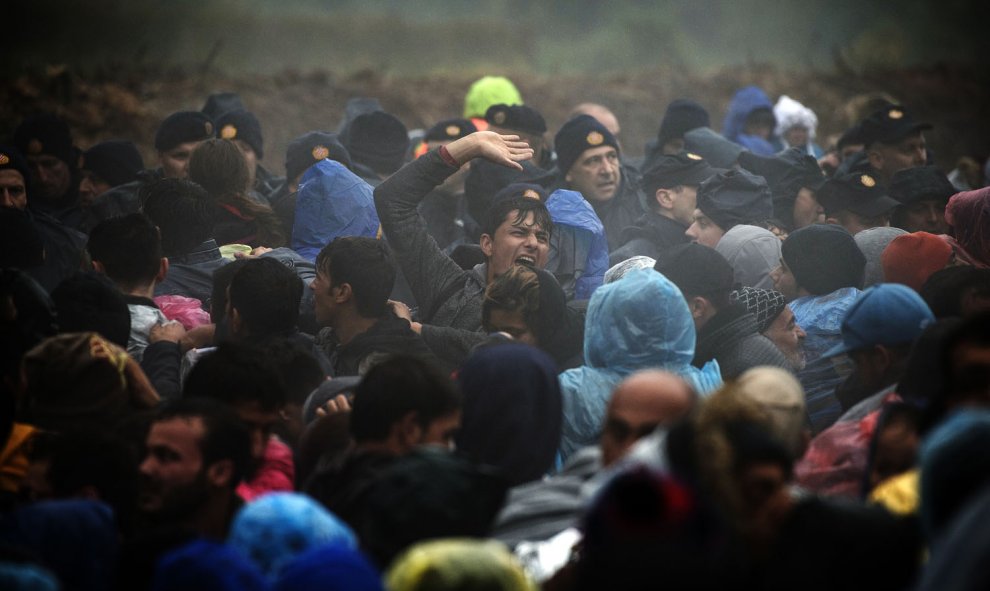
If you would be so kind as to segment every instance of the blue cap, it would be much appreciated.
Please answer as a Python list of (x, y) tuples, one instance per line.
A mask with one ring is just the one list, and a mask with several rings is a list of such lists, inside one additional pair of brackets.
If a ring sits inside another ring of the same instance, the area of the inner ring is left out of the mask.
[(880, 283), (864, 291), (848, 310), (841, 325), (842, 343), (823, 354), (828, 357), (878, 345), (895, 345), (911, 343), (919, 337), (927, 326), (935, 321), (935, 317), (923, 299), (913, 290), (903, 285), (888, 283)]

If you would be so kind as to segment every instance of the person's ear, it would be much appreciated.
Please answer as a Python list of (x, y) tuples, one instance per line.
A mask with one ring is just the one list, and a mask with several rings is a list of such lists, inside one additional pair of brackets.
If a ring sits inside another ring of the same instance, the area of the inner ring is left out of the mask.
[(215, 462), (208, 467), (206, 471), (207, 482), (215, 488), (228, 488), (233, 484), (239, 484), (232, 482), (234, 471), (233, 461), (229, 459), (222, 459)]
[(661, 208), (666, 209), (672, 209), (673, 205), (673, 197), (670, 191), (661, 188), (656, 191), (655, 195), (655, 199), (657, 203)]
[(826, 224), (837, 225), (842, 225), (841, 221), (836, 217), (827, 215), (825, 220)]
[(160, 263), (160, 267), (158, 272), (155, 278), (156, 283), (160, 283), (165, 280), (167, 276), (169, 268), (169, 261), (167, 257), (162, 257)]
[(490, 258), (493, 254), (494, 250), (494, 242), (492, 236), (484, 232), (480, 237), (479, 244), (482, 250), (486, 257)]
[[(336, 292), (333, 296), (336, 303), (341, 304), (345, 303), (351, 299), (353, 295), (352, 286), (348, 283), (344, 283), (334, 287), (336, 288)], [(332, 289), (330, 293), (334, 293)]]
[(106, 274), (104, 265), (98, 261), (92, 261), (91, 264), (93, 270), (101, 274)]
[(866, 149), (867, 157), (869, 163), (874, 169), (878, 170), (882, 169), (884, 162), (884, 157), (882, 152), (876, 147)]
[(420, 443), (423, 438), (423, 430), (419, 422), (418, 414), (412, 410), (402, 417), (398, 425), (397, 436), (398, 434), (398, 442), (403, 449), (411, 449)]
[(227, 309), (227, 319), (232, 334), (239, 334), (242, 327), (242, 320), (239, 311), (231, 306), (228, 300)]
[(700, 296), (693, 296), (689, 302), (689, 307), (691, 311), (692, 318), (697, 319), (703, 317), (708, 307), (708, 303), (706, 299)]
[(568, 172), (565, 176), (565, 181), (568, 185), (572, 183), (572, 175)]

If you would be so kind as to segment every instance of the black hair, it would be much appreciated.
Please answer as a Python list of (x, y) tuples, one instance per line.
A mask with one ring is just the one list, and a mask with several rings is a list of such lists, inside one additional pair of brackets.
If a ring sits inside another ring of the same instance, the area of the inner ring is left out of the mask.
[(198, 418), (203, 421), (205, 433), (199, 445), (204, 468), (220, 460), (230, 460), (233, 466), (233, 472), (230, 484), (232, 490), (251, 473), (253, 463), (251, 438), (247, 427), (230, 408), (215, 400), (190, 398), (181, 398), (166, 403), (159, 408), (153, 423), (158, 423), (176, 419), (187, 419)]
[(241, 269), (248, 261), (248, 259), (236, 259), (218, 268), (213, 272), (212, 279), (212, 288), (210, 301), (206, 303), (209, 309), (211, 315), (211, 319), (214, 323), (218, 323), (222, 321), (226, 318), (227, 290), (235, 273)]
[(129, 340), (131, 319), (127, 303), (119, 289), (104, 275), (92, 271), (88, 272), (78, 272), (60, 282), (51, 293), (51, 298), (56, 308), (60, 333), (81, 332), (96, 332), (105, 338), (125, 349)]
[(395, 283), (396, 268), (386, 244), (382, 241), (367, 237), (344, 237), (335, 239), (321, 250), (316, 259), (317, 269), (331, 281), (331, 286), (350, 284), (358, 314), (366, 318), (378, 318), (384, 315), (387, 309), (387, 302)]
[(161, 266), (162, 253), (161, 242), (158, 230), (148, 217), (140, 213), (133, 213), (125, 216), (107, 219), (96, 225), (90, 233), (87, 249), (93, 261), (101, 263), (107, 276), (126, 290), (150, 284), (157, 276)]
[(419, 424), (425, 429), (435, 420), (459, 410), (461, 406), (461, 396), (454, 384), (431, 365), (418, 359), (406, 356), (393, 356), (374, 366), (363, 378), (355, 393), (350, 422), (351, 434), (356, 442), (381, 441), (387, 438), (392, 426), (410, 412), (416, 413)]
[(183, 396), (191, 398), (210, 398), (232, 406), (255, 403), (264, 411), (274, 411), (280, 409), (286, 402), (285, 389), (277, 371), (263, 350), (241, 343), (225, 342), (199, 360), (190, 371), (183, 385)]
[(140, 194), (143, 205), (143, 211), (159, 229), (160, 233), (162, 250), (166, 257), (180, 257), (188, 254), (197, 246), (212, 237), (213, 228), (217, 219), (217, 210), (214, 202), (203, 188), (193, 182), (182, 179), (163, 179), (142, 187)]
[(990, 269), (983, 269), (965, 265), (942, 269), (932, 274), (922, 286), (919, 292), (922, 297), (929, 306), (936, 318), (959, 317), (963, 316), (962, 303), (965, 295), (972, 290), (984, 295), (990, 293)]
[(493, 238), (499, 226), (505, 222), (507, 217), (511, 212), (516, 211), (516, 215), (511, 224), (518, 225), (522, 223), (531, 212), (534, 216), (534, 222), (544, 230), (548, 236), (552, 234), (553, 224), (550, 214), (545, 205), (537, 199), (519, 196), (496, 200), (488, 210), (481, 231)]
[(300, 345), (289, 340), (281, 339), (270, 343), (265, 346), (265, 352), (280, 375), (285, 388), (288, 402), (294, 404), (303, 405), (311, 392), (322, 384), (326, 376), (320, 364), (312, 354)]
[(255, 340), (289, 334), (294, 331), (298, 320), (300, 303), (303, 293), (303, 283), (295, 273), (277, 260), (272, 258), (259, 258), (247, 262), (234, 273), (229, 286), (229, 307), (237, 310), (242, 321), (247, 328), (251, 339)]
[(55, 498), (67, 498), (77, 496), (82, 489), (90, 486), (96, 490), (101, 500), (113, 508), (119, 526), (126, 532), (130, 523), (138, 488), (138, 459), (130, 445), (115, 434), (90, 431), (77, 431), (60, 434), (46, 433), (32, 444), (31, 462), (41, 459), (49, 461), (46, 477)]

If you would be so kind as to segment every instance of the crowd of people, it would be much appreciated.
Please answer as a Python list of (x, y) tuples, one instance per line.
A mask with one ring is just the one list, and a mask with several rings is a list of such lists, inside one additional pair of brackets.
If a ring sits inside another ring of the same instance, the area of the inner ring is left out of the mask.
[(718, 132), (704, 106), (689, 98), (671, 102), (641, 159), (625, 153), (618, 117), (602, 105), (582, 102), (552, 136), (542, 114), (504, 77), (484, 77), (468, 89), (463, 115), (412, 132), (373, 98), (352, 98), (334, 131), (312, 130), (291, 141), (284, 155), (284, 178), (266, 168), (262, 124), (233, 92), (210, 95), (201, 111), (178, 111), (161, 121), (154, 138), (158, 163), (148, 168), (134, 142), (111, 138), (82, 150), (65, 121), (51, 112), (28, 115), (0, 149), (0, 588), (15, 590), (294, 590), (869, 589), (985, 589), (990, 542), (981, 520), (990, 503), (990, 369), (990, 185), (983, 176), (942, 170), (924, 139), (929, 126), (891, 96), (859, 101), (859, 122), (830, 136), (819, 135), (814, 110), (785, 95), (774, 102), (755, 85), (737, 91)]

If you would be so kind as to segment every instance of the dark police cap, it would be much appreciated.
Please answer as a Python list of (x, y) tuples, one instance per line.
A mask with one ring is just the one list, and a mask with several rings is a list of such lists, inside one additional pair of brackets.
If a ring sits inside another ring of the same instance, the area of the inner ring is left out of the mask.
[(945, 175), (934, 166), (924, 166), (901, 170), (894, 174), (888, 189), (889, 195), (903, 206), (911, 205), (920, 201), (931, 200), (947, 203), (950, 197), (958, 192)]
[(761, 177), (742, 170), (733, 169), (717, 174), (700, 185), (697, 196), (697, 207), (725, 232), (739, 224), (759, 224), (770, 218), (773, 212), (771, 192), (765, 180)]
[(896, 143), (908, 136), (918, 132), (933, 128), (930, 124), (916, 121), (904, 107), (897, 105), (891, 105), (874, 112), (860, 123), (860, 139), (867, 145), (877, 142), (884, 143)]
[(670, 140), (683, 138), (685, 133), (700, 127), (710, 127), (710, 118), (706, 109), (695, 101), (687, 99), (678, 99), (671, 102), (668, 106), (658, 132), (658, 145), (662, 146)]
[(681, 185), (698, 186), (711, 177), (725, 171), (711, 166), (699, 155), (689, 152), (682, 152), (678, 154), (661, 156), (643, 175), (642, 185), (648, 193), (653, 193), (657, 190), (663, 188), (670, 189)]
[(701, 296), (731, 292), (734, 282), (734, 274), (732, 266), (721, 254), (709, 247), (696, 243), (679, 244), (664, 251), (657, 258), (654, 268), (677, 286), (686, 297)]
[(209, 95), (206, 102), (200, 112), (205, 114), (212, 120), (217, 121), (223, 115), (229, 112), (237, 110), (247, 110), (240, 96), (233, 92), (220, 92)]
[(556, 134), (554, 142), (558, 158), (557, 162), (560, 173), (566, 175), (582, 153), (589, 149), (610, 146), (619, 151), (618, 143), (615, 137), (596, 119), (588, 115), (583, 114), (575, 117), (566, 122)]
[(862, 127), (861, 123), (856, 123), (856, 124), (845, 130), (838, 140), (837, 143), (837, 149), (841, 151), (845, 146), (858, 145), (865, 143), (862, 137)]
[(242, 140), (252, 147), (258, 159), (263, 159), (263, 139), (260, 122), (254, 114), (246, 110), (241, 109), (225, 113), (216, 121), (217, 137), (229, 140)]
[(762, 156), (747, 152), (741, 153), (738, 160), (743, 169), (765, 178), (771, 189), (774, 201), (784, 200), (793, 201), (802, 187), (818, 192), (827, 180), (816, 159), (798, 148), (791, 148), (773, 156)]
[(9, 146), (4, 146), (0, 145), (0, 170), (14, 170), (20, 173), (26, 186), (30, 179), (29, 172), (29, 168), (27, 162), (17, 149)]
[(471, 166), (465, 182), (465, 199), (468, 213), (477, 223), (483, 223), (487, 219), (487, 214), (500, 191), (513, 184), (520, 183), (527, 183), (546, 187), (554, 181), (553, 174), (538, 168), (527, 161), (522, 162), (523, 171), (506, 167), (486, 160), (478, 159)]
[(338, 140), (336, 134), (320, 131), (311, 131), (292, 140), (287, 147), (285, 165), (287, 178), (291, 180), (299, 176), (315, 163), (327, 158), (341, 163), (350, 169), (352, 164), (348, 152)]
[(900, 204), (888, 196), (886, 191), (879, 184), (875, 177), (866, 173), (854, 173), (830, 178), (818, 193), (818, 200), (828, 215), (844, 210), (866, 217), (873, 217), (881, 215), (894, 209)]
[(476, 126), (470, 121), (466, 119), (456, 118), (452, 118), (443, 120), (435, 124), (426, 131), (423, 139), (428, 142), (431, 141), (452, 141), (466, 136), (477, 131)]
[(104, 181), (112, 186), (117, 186), (137, 180), (139, 174), (145, 167), (140, 153), (134, 143), (126, 140), (109, 140), (95, 145), (84, 152), (80, 164), (80, 168), (94, 173)]
[(14, 135), (14, 146), (25, 156), (32, 156), (45, 154), (53, 156), (61, 160), (71, 167), (76, 167), (77, 153), (73, 145), (69, 128), (66, 122), (52, 113), (41, 113), (27, 118), (16, 128)]
[(498, 104), (490, 107), (485, 114), (485, 119), (491, 126), (533, 134), (541, 134), (547, 131), (546, 123), (542, 115), (533, 108), (523, 105), (516, 105)]
[(200, 112), (190, 111), (181, 111), (169, 115), (161, 124), (156, 132), (154, 144), (156, 149), (161, 152), (166, 152), (183, 143), (202, 141), (213, 138), (215, 129), (213, 121), (206, 115)]

